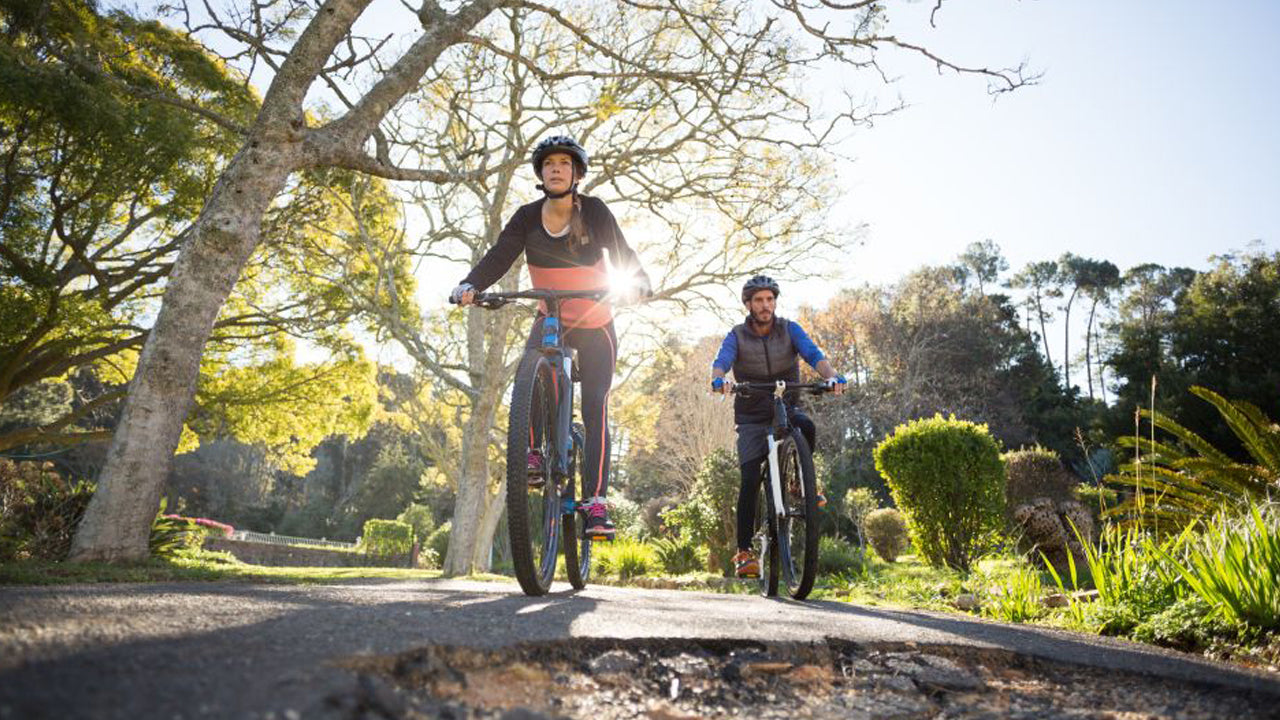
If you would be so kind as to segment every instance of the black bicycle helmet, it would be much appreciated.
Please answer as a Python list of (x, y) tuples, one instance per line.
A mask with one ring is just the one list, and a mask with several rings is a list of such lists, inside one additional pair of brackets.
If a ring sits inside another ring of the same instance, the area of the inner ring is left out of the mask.
[(762, 275), (758, 275), (749, 279), (744, 285), (742, 289), (742, 300), (744, 304), (749, 303), (756, 292), (763, 290), (769, 290), (773, 292), (775, 299), (780, 295), (780, 289), (779, 285), (775, 280), (768, 276)]
[(569, 154), (573, 159), (579, 178), (586, 175), (589, 164), (588, 152), (571, 137), (560, 135), (547, 137), (536, 145), (532, 154), (531, 161), (536, 176), (541, 180), (541, 173), (542, 165), (547, 156), (553, 153), (560, 152)]

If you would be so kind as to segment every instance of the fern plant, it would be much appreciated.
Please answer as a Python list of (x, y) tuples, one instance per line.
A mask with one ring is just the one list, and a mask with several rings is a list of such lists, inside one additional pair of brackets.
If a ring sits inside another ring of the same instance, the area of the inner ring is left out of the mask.
[(1280, 489), (1280, 428), (1255, 406), (1245, 401), (1230, 401), (1208, 389), (1197, 386), (1190, 391), (1214, 406), (1248, 453), (1253, 462), (1238, 462), (1198, 435), (1153, 408), (1139, 411), (1155, 427), (1171, 436), (1173, 441), (1138, 435), (1119, 438), (1118, 443), (1138, 453), (1134, 460), (1120, 465), (1118, 473), (1107, 476), (1106, 482), (1126, 488), (1130, 497), (1106, 514), (1161, 534), (1177, 533), (1228, 506), (1262, 501)]

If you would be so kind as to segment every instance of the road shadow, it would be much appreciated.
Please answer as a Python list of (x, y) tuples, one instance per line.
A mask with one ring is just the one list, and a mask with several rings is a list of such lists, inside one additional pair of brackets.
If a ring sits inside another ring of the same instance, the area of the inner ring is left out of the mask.
[[(319, 717), (327, 714), (326, 697), (344, 695), (369, 682), (342, 662), (353, 657), (390, 655), (429, 645), (500, 647), (512, 643), (566, 638), (575, 619), (595, 609), (597, 601), (567, 590), (536, 598), (524, 596), (516, 584), (434, 581), (355, 580), (318, 586), (290, 586), (230, 583), (32, 588), (0, 595), (0, 625), (18, 612), (30, 625), (30, 613), (22, 605), (44, 601), (55, 611), (68, 609), (62, 617), (51, 617), (44, 628), (30, 627), (31, 632), (71, 632), (75, 622), (93, 622), (87, 641), (68, 638), (55, 657), (30, 657), (0, 669), (0, 718), (182, 718)], [(163, 621), (169, 636), (120, 640)], [(190, 618), (191, 630), (181, 630), (183, 612)]]

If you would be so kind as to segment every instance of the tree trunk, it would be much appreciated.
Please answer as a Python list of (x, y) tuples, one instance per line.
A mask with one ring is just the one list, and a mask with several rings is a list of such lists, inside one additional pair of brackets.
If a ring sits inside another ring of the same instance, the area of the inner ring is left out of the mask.
[(475, 570), (479, 572), (487, 572), (491, 569), (492, 549), (497, 528), (505, 511), (506, 478), (503, 477), (493, 495), (488, 498), (488, 503), (480, 523), (480, 529), (476, 536), (475, 547), (473, 558)]
[(292, 146), (250, 140), (231, 162), (202, 211), (173, 268), (156, 322), (146, 340), (94, 495), (73, 541), (72, 561), (126, 561), (147, 558), (150, 530), (188, 411), (192, 403), (203, 349), (217, 316), (259, 240), (263, 215), (284, 185), (295, 164)]
[(1041, 330), (1042, 343), (1044, 347), (1045, 355), (1045, 360), (1052, 372), (1054, 368), (1051, 356), (1046, 324), (1045, 325), (1046, 315), (1043, 309), (1038, 287), (1036, 290), (1035, 302), (1038, 319)]
[[(489, 449), (492, 441), (496, 419), (507, 384), (504, 359), (506, 331), (511, 325), (510, 315), (495, 319), (483, 373), (476, 378), (479, 392), (475, 398), (462, 446), (461, 468), (449, 545), (443, 568), (445, 576), (463, 575), (489, 568), (489, 551), (502, 509), (502, 493), (491, 499), (488, 492), (490, 477)], [(486, 312), (474, 308), (471, 313)]]
[[(471, 385), (475, 390), (466, 435), (463, 440), (460, 475), (448, 548), (442, 568), (445, 576), (463, 575), (489, 568), (493, 536), (504, 507), (505, 483), (500, 484), (501, 492), (493, 498), (487, 496), (490, 478), (489, 447), (509, 379), (506, 360), (508, 336), (515, 320), (512, 313), (502, 311), (493, 316), (487, 311), (472, 307), (468, 312), (468, 352)], [(501, 289), (513, 289), (517, 279), (510, 272)]]
[(1095, 299), (1091, 306), (1089, 317), (1086, 330), (1086, 364), (1088, 388), (1091, 401), (1094, 400), (1093, 377), (1091, 351), (1091, 342), (1093, 331), (1097, 302)]
[(1065, 306), (1064, 323), (1064, 352), (1063, 365), (1064, 387), (1069, 393), (1071, 390), (1071, 385), (1069, 377), (1070, 367), (1069, 342), (1070, 332), (1070, 314), (1072, 305), (1077, 291), (1073, 290)]
[(443, 574), (447, 577), (469, 574), (475, 570), (476, 545), (481, 534), (481, 520), (485, 510), (490, 476), (488, 453), (492, 417), (496, 409), (486, 393), (479, 397), (473, 407), (462, 443), (461, 464), (454, 511), (447, 553), (442, 566)]

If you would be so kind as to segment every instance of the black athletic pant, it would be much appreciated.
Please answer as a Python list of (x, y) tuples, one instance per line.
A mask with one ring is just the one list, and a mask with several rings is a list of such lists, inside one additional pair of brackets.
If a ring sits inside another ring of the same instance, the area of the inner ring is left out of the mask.
[[(750, 549), (751, 541), (755, 525), (756, 497), (763, 478), (763, 468), (768, 456), (764, 455), (742, 463), (740, 467), (742, 481), (738, 501), (737, 524), (737, 546), (739, 550)], [(791, 423), (799, 429), (807, 442), (811, 452), (816, 451), (816, 427), (812, 420), (802, 413), (797, 411), (791, 414)]]
[[(582, 497), (606, 496), (609, 469), (608, 400), (616, 363), (616, 334), (613, 322), (599, 328), (573, 328), (563, 332), (562, 343), (576, 350), (580, 382), (580, 410), (586, 431)], [(541, 348), (543, 339), (542, 327), (545, 317), (540, 314), (533, 327), (525, 348)], [(542, 438), (534, 438), (536, 444)]]

